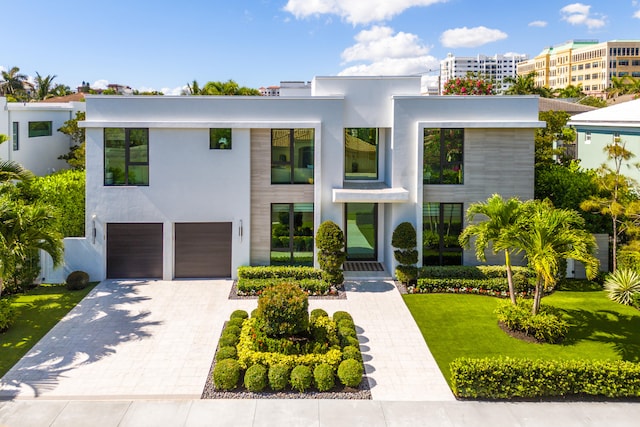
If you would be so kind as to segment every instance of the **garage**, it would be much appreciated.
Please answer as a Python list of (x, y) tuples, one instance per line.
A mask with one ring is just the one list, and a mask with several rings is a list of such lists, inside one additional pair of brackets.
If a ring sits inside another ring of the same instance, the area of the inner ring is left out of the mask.
[(162, 278), (163, 274), (163, 223), (107, 223), (107, 278)]
[(232, 222), (221, 222), (219, 223), (176, 223), (174, 228), (175, 234), (175, 266), (174, 277), (179, 278), (226, 278), (231, 277), (232, 231)]

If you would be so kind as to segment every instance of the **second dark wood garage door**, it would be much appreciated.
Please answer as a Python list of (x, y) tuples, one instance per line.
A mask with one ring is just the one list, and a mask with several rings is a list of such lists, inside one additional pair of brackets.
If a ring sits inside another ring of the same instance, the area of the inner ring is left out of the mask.
[(175, 270), (174, 274), (176, 278), (202, 278), (231, 277), (232, 229), (232, 225), (229, 221), (224, 223), (175, 223)]
[(107, 278), (162, 278), (163, 272), (163, 223), (107, 223)]

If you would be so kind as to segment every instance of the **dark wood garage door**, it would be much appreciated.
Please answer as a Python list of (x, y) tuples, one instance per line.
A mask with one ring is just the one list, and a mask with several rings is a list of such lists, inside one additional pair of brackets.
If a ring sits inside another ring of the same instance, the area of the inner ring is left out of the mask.
[(163, 223), (107, 223), (107, 278), (162, 278), (163, 272)]
[(231, 277), (232, 229), (232, 225), (229, 221), (224, 223), (175, 223), (175, 278), (200, 278)]

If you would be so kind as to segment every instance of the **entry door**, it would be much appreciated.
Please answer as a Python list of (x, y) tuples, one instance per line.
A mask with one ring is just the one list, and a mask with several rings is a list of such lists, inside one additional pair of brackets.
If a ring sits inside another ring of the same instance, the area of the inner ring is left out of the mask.
[(345, 206), (345, 212), (346, 224), (345, 228), (346, 238), (346, 248), (347, 260), (354, 261), (377, 261), (377, 204), (373, 203), (347, 203)]

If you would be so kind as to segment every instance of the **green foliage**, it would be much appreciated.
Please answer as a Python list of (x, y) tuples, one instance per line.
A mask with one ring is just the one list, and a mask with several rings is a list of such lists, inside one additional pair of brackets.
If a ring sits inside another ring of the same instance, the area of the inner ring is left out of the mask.
[(227, 321), (227, 326), (232, 326), (230, 325), (236, 326), (241, 329), (243, 325), (244, 321), (244, 318), (240, 318), (236, 317), (237, 318), (232, 318)]
[(237, 319), (235, 318), (241, 319), (243, 320), (248, 318), (249, 316), (246, 310), (236, 310), (232, 312), (230, 316), (230, 319)]
[[(440, 278), (422, 278), (418, 280), (416, 285), (410, 289), (410, 293), (468, 293), (508, 297), (509, 293), (507, 278), (472, 279)], [(514, 280), (514, 290), (517, 295), (529, 295), (533, 293), (534, 289), (534, 285), (526, 278), (523, 280)]]
[(289, 382), (289, 372), (290, 370), (288, 366), (284, 364), (276, 364), (269, 367), (268, 372), (268, 380), (270, 388), (276, 391), (280, 391), (284, 389), (288, 386)]
[(398, 225), (395, 229), (392, 235), (392, 246), (399, 249), (412, 249), (416, 247), (417, 243), (416, 231), (414, 227), (411, 223), (407, 222), (403, 222)]
[(348, 345), (343, 348), (343, 360), (352, 359), (362, 362), (363, 361), (361, 352), (359, 348), (355, 346), (349, 345)]
[(335, 381), (334, 370), (330, 365), (326, 364), (319, 364), (314, 368), (313, 373), (314, 381), (317, 389), (322, 392), (331, 390), (335, 386)]
[(65, 282), (67, 289), (72, 290), (81, 290), (85, 288), (89, 283), (89, 276), (86, 272), (82, 271), (74, 271), (68, 275)]
[(356, 360), (352, 359), (348, 359), (341, 362), (338, 368), (337, 374), (340, 381), (344, 386), (349, 387), (358, 387), (361, 381), (364, 372), (363, 368), (362, 363)]
[(237, 387), (240, 376), (240, 366), (237, 360), (231, 359), (224, 359), (215, 364), (213, 372), (213, 380), (215, 388), (219, 390), (232, 390)]
[(348, 312), (344, 311), (335, 311), (333, 315), (333, 320), (337, 323), (344, 319), (347, 319), (353, 322), (353, 318), (352, 317)]
[(413, 225), (408, 222), (403, 222), (396, 227), (392, 235), (392, 246), (397, 248), (394, 252), (394, 257), (399, 264), (396, 270), (396, 278), (403, 283), (408, 283), (414, 281), (417, 277), (417, 267), (413, 266), (418, 262), (418, 251), (416, 250), (417, 240), (417, 234)]
[(445, 82), (442, 95), (495, 95), (495, 84), (489, 79), (477, 74), (470, 73), (464, 77), (459, 77), (450, 79)]
[(406, 266), (413, 266), (413, 264), (417, 263), (418, 259), (418, 251), (415, 249), (409, 249), (407, 250), (394, 250), (394, 257), (401, 265)]
[(86, 113), (82, 111), (77, 111), (75, 117), (75, 118), (65, 121), (62, 127), (57, 130), (63, 133), (69, 135), (74, 143), (67, 154), (57, 157), (60, 159), (66, 160), (73, 170), (85, 170), (85, 146), (85, 128), (81, 128), (77, 125), (79, 121), (84, 121), (86, 117)]
[(586, 96), (578, 101), (578, 104), (586, 105), (599, 108), (607, 107), (608, 104), (607, 104), (606, 100), (593, 96)]
[(568, 331), (568, 325), (557, 312), (550, 307), (542, 306), (537, 314), (532, 314), (532, 309), (533, 301), (519, 298), (515, 306), (509, 301), (500, 301), (495, 311), (499, 321), (505, 324), (507, 328), (513, 331), (520, 331), (534, 338), (539, 341), (550, 343), (556, 343), (562, 340), (566, 335)]
[(615, 302), (626, 305), (632, 305), (634, 301), (634, 295), (640, 294), (640, 274), (633, 270), (624, 268), (618, 268), (615, 272), (609, 275), (605, 281), (604, 285), (610, 299)]
[(328, 314), (324, 309), (318, 308), (314, 309), (310, 312), (310, 322), (315, 322), (317, 318), (322, 317), (328, 317)]
[(640, 274), (640, 241), (634, 240), (629, 243), (623, 246), (618, 250), (617, 261), (617, 268), (629, 269), (633, 270)]
[(256, 364), (251, 366), (246, 370), (244, 378), (244, 385), (247, 390), (254, 392), (259, 392), (265, 389), (267, 385), (268, 381), (267, 374), (267, 369), (264, 365)]
[(344, 282), (344, 278), (342, 270), (342, 265), (347, 257), (343, 250), (344, 246), (344, 234), (338, 225), (331, 221), (324, 221), (318, 228), (315, 240), (318, 251), (318, 262), (323, 272), (323, 276), (324, 280), (335, 285), (339, 285)]
[(13, 294), (17, 292), (24, 291), (34, 286), (41, 271), (40, 268), (40, 258), (38, 250), (27, 251), (24, 258), (16, 264), (13, 271), (10, 276), (5, 279), (3, 292), (7, 294)]
[(240, 266), (237, 271), (239, 279), (274, 279), (272, 278), (301, 280), (310, 279), (322, 279), (322, 270), (316, 269), (312, 267), (294, 266)]
[(395, 268), (395, 273), (397, 280), (403, 283), (414, 283), (418, 276), (418, 267), (410, 265), (400, 265)]
[(219, 340), (219, 345), (222, 346), (235, 346), (238, 342), (240, 337), (232, 333), (224, 332), (223, 332)]
[(565, 163), (571, 159), (567, 154), (563, 148), (553, 148), (554, 141), (558, 141), (562, 142), (566, 145), (575, 141), (576, 134), (574, 130), (566, 126), (567, 123), (570, 118), (570, 114), (564, 111), (541, 111), (539, 114), (539, 119), (547, 123), (546, 128), (536, 129), (534, 138), (535, 144), (535, 162), (536, 166), (547, 164), (555, 163), (553, 156), (558, 156), (562, 164)]
[(238, 337), (239, 337), (241, 331), (241, 327), (237, 325), (227, 323), (223, 331), (223, 334), (227, 334), (234, 335)]
[(250, 279), (240, 278), (237, 283), (238, 295), (258, 295), (263, 292), (266, 288), (273, 287), (285, 282), (290, 283), (294, 283), (307, 293), (315, 296), (328, 294), (331, 289), (330, 283), (322, 279), (303, 279), (297, 280), (289, 278), (276, 278)]
[(7, 330), (16, 322), (17, 312), (8, 299), (0, 299), (0, 333)]
[(220, 361), (226, 359), (237, 359), (237, 351), (235, 347), (236, 346), (221, 346), (216, 353), (215, 357), (216, 361)]
[[(429, 266), (420, 268), (419, 277), (423, 278), (477, 279), (507, 278), (507, 272), (505, 266), (482, 265), (480, 266)], [(524, 280), (535, 277), (534, 273), (526, 267), (516, 266), (512, 266), (512, 270), (514, 277), (521, 276)]]
[(268, 336), (274, 337), (291, 336), (301, 334), (307, 331), (309, 326), (308, 297), (297, 285), (288, 283), (283, 283), (275, 286), (267, 288), (258, 299), (258, 304), (259, 316), (262, 321), (262, 328)]
[(299, 391), (301, 393), (311, 388), (312, 383), (313, 379), (313, 373), (310, 367), (305, 365), (298, 365), (293, 368), (290, 375), (290, 382), (292, 389)]
[(452, 390), (457, 397), (463, 398), (500, 399), (572, 396), (601, 396), (611, 398), (640, 397), (640, 364), (622, 361), (596, 360), (536, 360), (516, 358), (485, 358), (481, 359), (459, 358), (450, 363)]

